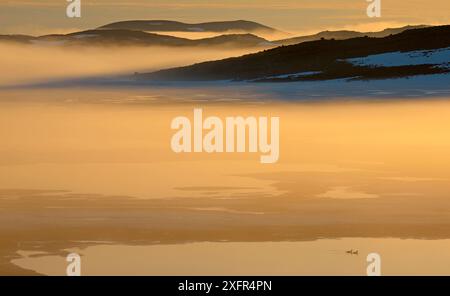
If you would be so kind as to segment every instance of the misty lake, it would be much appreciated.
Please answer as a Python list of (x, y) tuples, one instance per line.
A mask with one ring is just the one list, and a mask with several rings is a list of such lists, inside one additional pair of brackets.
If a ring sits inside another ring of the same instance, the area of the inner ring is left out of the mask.
[(449, 2), (393, 4), (382, 14), (389, 18), (370, 18), (381, 13), (379, 1), (253, 1), (100, 1), (78, 7), (79, 1), (12, 1), (1, 1), (0, 70), (0, 275), (78, 275), (77, 260), (81, 258), (81, 275), (380, 275), (443, 275), (450, 275), (450, 27), (447, 23)]
[[(275, 86), (273, 92), (262, 86), (263, 91), (256, 91), (251, 85), (237, 91), (235, 87), (158, 87), (22, 89), (2, 91), (0, 113), (0, 209), (2, 273), (27, 273), (24, 269), (46, 274), (61, 274), (67, 250), (79, 250), (87, 274), (121, 273), (164, 274), (187, 274), (207, 272), (213, 274), (236, 273), (236, 265), (245, 274), (365, 274), (365, 256), (370, 252), (379, 252), (385, 259), (386, 274), (449, 273), (447, 256), (450, 220), (450, 167), (448, 127), (450, 123), (450, 104), (445, 95), (411, 99), (371, 99), (305, 100), (279, 99), (281, 86)], [(196, 106), (202, 108), (206, 116), (280, 116), (280, 160), (275, 164), (260, 164), (258, 153), (196, 154), (175, 154), (170, 147), (171, 119), (189, 115)], [(345, 251), (354, 248), (360, 249), (360, 256), (346, 256)], [(408, 257), (404, 249), (417, 250)], [(408, 261), (411, 257), (418, 258), (418, 263)], [(107, 259), (97, 254), (110, 254)], [(188, 269), (194, 262), (197, 269)]]

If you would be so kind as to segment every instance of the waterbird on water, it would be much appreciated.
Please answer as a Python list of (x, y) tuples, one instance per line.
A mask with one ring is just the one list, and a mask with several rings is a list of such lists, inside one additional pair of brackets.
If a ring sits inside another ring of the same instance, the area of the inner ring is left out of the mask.
[(346, 251), (347, 254), (354, 255), (358, 255), (359, 253), (359, 251), (358, 250), (354, 250), (353, 249)]

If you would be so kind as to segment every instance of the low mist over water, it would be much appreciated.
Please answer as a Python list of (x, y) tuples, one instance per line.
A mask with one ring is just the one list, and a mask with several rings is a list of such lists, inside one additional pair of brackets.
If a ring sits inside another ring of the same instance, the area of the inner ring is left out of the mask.
[(2, 69), (0, 76), (0, 86), (21, 83), (42, 82), (67, 78), (80, 78), (94, 76), (108, 77), (110, 75), (132, 75), (135, 71), (149, 72), (171, 67), (187, 65), (199, 62), (241, 55), (249, 52), (249, 49), (229, 49), (192, 47), (131, 47), (127, 46), (107, 47), (65, 47), (54, 45), (15, 45), (7, 43), (0, 43), (0, 62)]

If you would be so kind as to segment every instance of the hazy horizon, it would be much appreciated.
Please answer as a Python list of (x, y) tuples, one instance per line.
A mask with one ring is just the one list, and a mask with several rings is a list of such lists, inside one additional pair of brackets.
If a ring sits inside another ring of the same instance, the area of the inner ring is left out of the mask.
[(364, 31), (375, 31), (390, 27), (397, 27), (408, 25), (426, 24), (431, 25), (446, 24), (450, 22), (450, 18), (447, 12), (450, 8), (449, 1), (434, 0), (426, 2), (414, 0), (406, 3), (390, 0), (384, 0), (382, 4), (383, 14), (381, 18), (375, 19), (368, 18), (366, 14), (367, 1), (361, 0), (351, 0), (339, 1), (335, 0), (315, 1), (303, 0), (295, 1), (291, 0), (277, 1), (256, 1), (252, 0), (219, 2), (213, 3), (202, 0), (191, 0), (185, 1), (181, 4), (174, 0), (160, 1), (136, 0), (132, 2), (125, 2), (117, 0), (82, 1), (82, 17), (78, 19), (67, 18), (65, 12), (67, 1), (45, 0), (37, 2), (17, 0), (0, 3), (0, 24), (2, 28), (0, 34), (18, 34), (41, 35), (53, 33), (64, 33), (94, 28), (116, 21), (142, 19), (163, 19), (194, 23), (243, 19), (258, 22), (292, 34), (306, 34), (323, 30), (350, 29)]

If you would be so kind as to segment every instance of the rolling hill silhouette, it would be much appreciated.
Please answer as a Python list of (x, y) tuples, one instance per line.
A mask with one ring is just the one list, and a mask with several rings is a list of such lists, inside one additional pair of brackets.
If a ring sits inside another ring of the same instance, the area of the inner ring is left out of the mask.
[[(311, 41), (325, 39), (333, 39), (340, 40), (358, 37), (383, 37), (402, 32), (409, 29), (427, 27), (425, 26), (408, 26), (400, 28), (391, 28), (378, 32), (336, 31), (324, 31), (317, 34), (286, 39), (271, 41), (251, 33), (231, 34), (223, 34), (212, 37), (199, 39), (192, 39), (177, 37), (165, 34), (158, 33), (158, 34), (135, 29), (140, 28), (145, 28), (145, 26), (156, 26), (158, 21), (126, 21), (104, 26), (99, 29), (89, 30), (67, 34), (54, 34), (35, 37), (24, 35), (0, 35), (0, 42), (13, 42), (23, 44), (34, 44), (68, 46), (218, 46), (242, 48), (256, 48), (265, 49), (282, 45), (291, 45)], [(223, 30), (231, 28), (241, 28), (241, 31), (250, 31), (259, 30), (258, 33), (262, 33), (261, 28), (269, 32), (273, 29), (256, 23), (244, 21), (237, 22), (228, 22), (206, 23), (205, 29), (214, 30)], [(161, 26), (169, 31), (172, 30), (186, 30), (185, 24), (177, 22), (163, 21)], [(142, 22), (144, 25), (134, 25)]]
[(398, 34), (381, 38), (369, 37), (362, 37), (343, 40), (323, 40), (306, 42), (295, 45), (283, 46), (240, 57), (201, 63), (189, 66), (163, 70), (151, 73), (136, 75), (137, 79), (189, 81), (216, 80), (247, 80), (263, 82), (272, 81), (324, 80), (342, 78), (371, 79), (402, 77), (423, 74), (449, 73), (450, 68), (435, 64), (431, 61), (422, 64), (391, 66), (356, 65), (348, 61), (348, 59), (386, 53), (426, 50), (431, 51), (450, 47), (450, 26), (437, 26), (418, 29), (408, 30)]
[(255, 33), (259, 32), (266, 33), (275, 33), (280, 32), (273, 28), (254, 22), (243, 20), (232, 21), (210, 22), (194, 24), (191, 24), (174, 21), (162, 20), (133, 20), (131, 21), (125, 21), (117, 22), (105, 25), (98, 28), (99, 29), (130, 30), (154, 32), (213, 32), (217, 33), (234, 32)]
[(398, 28), (388, 28), (381, 31), (375, 32), (362, 32), (346, 30), (330, 31), (323, 31), (316, 34), (285, 39), (273, 41), (273, 43), (281, 45), (291, 45), (300, 43), (305, 42), (318, 40), (325, 39), (332, 39), (341, 40), (360, 37), (375, 37), (379, 38), (400, 33), (407, 30), (413, 29), (424, 28), (429, 27), (425, 25), (419, 25), (417, 26), (406, 26)]
[(86, 31), (78, 32), (62, 35), (48, 35), (36, 37), (21, 35), (0, 35), (0, 41), (5, 41), (29, 44), (42, 44), (66, 46), (175, 46), (179, 47), (184, 46), (203, 46), (208, 47), (215, 46), (240, 48), (251, 47), (267, 48), (275, 46), (265, 39), (252, 34), (229, 34), (194, 40), (190, 39), (139, 31), (123, 30), (88, 30)]

